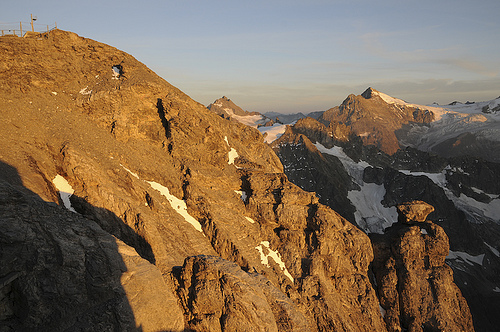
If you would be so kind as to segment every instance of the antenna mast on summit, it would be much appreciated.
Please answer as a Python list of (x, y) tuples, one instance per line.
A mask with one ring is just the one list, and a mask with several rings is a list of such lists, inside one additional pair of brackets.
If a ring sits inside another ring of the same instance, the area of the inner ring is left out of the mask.
[(32, 13), (31, 15), (31, 24), (32, 32), (34, 32), (34, 26), (33, 22), (37, 20), (37, 19), (36, 15), (34, 19)]

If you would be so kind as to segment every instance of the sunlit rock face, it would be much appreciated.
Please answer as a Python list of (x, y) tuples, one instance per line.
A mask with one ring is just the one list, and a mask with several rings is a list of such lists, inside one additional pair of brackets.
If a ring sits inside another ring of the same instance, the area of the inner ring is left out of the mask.
[(93, 221), (59, 206), (45, 202), (31, 192), (18, 188), (20, 182), (12, 184), (0, 179), (0, 199), (1, 229), (0, 245), (2, 249), (0, 272), (2, 283), (0, 304), (2, 309), (0, 317), (2, 328), (8, 331), (38, 330), (43, 331), (84, 330), (113, 330), (132, 331), (141, 326), (143, 330), (157, 330), (182, 331), (184, 326), (182, 311), (158, 268), (139, 256), (136, 250), (106, 232)]
[(40, 39), (9, 38), (0, 42), (0, 67), (9, 69), (0, 72), (0, 105), (4, 119), (0, 126), (0, 178), (7, 183), (1, 196), (2, 225), (0, 229), (2, 297), (2, 326), (12, 330), (130, 330), (154, 331), (260, 329), (287, 331), (382, 331), (386, 329), (369, 275), (373, 252), (368, 236), (331, 209), (320, 203), (314, 193), (306, 192), (289, 181), (278, 158), (257, 129), (224, 118), (212, 112), (160, 78), (131, 56), (109, 46), (56, 29)]
[(327, 125), (333, 122), (341, 123), (348, 126), (355, 134), (359, 136), (365, 145), (374, 145), (384, 152), (391, 155), (401, 147), (396, 136), (396, 131), (401, 130), (403, 126), (411, 123), (424, 124), (428, 124), (434, 120), (434, 114), (428, 110), (423, 110), (415, 105), (408, 104), (394, 100), (374, 89), (368, 88), (365, 92), (360, 95), (356, 96), (352, 94), (348, 96), (340, 106), (325, 111), (319, 119), (319, 121)]
[(398, 206), (399, 222), (390, 227), (383, 235), (375, 234), (371, 235), (375, 256), (373, 268), (378, 287), (381, 306), (385, 312), (384, 318), (389, 331), (400, 331), (404, 330), (413, 331), (430, 330), (473, 331), (472, 319), (466, 302), (457, 286), (453, 282), (453, 273), (450, 267), (444, 263), (449, 251), (448, 237), (441, 227), (426, 219), (427, 215), (433, 210), (433, 206), (421, 201), (405, 202)]

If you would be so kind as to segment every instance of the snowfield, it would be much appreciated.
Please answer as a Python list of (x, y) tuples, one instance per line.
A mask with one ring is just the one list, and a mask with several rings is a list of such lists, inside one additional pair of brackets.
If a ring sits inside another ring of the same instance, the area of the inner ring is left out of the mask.
[[(452, 169), (448, 166), (440, 173), (413, 172), (406, 170), (398, 170), (406, 175), (417, 176), (426, 176), (436, 184), (443, 189), (446, 195), (454, 204), (457, 208), (465, 212), (469, 216), (475, 216), (479, 219), (487, 218), (496, 223), (500, 223), (500, 199), (495, 195), (489, 195), (492, 200), (488, 203), (479, 202), (472, 198), (462, 194), (458, 197), (453, 194), (447, 187), (446, 174), (447, 171), (459, 172), (463, 173), (463, 170), (459, 169)], [(484, 193), (484, 192), (476, 188), (471, 188), (478, 193)], [(470, 221), (474, 221), (477, 218), (469, 218)]]
[(360, 186), (360, 190), (352, 190), (348, 192), (348, 198), (356, 208), (355, 216), (356, 222), (366, 233), (376, 233), (383, 234), (385, 228), (390, 227), (393, 223), (397, 222), (397, 211), (396, 207), (384, 207), (381, 202), (386, 194), (386, 190), (384, 186), (373, 183), (365, 183), (363, 180), (363, 175), (365, 168), (371, 165), (364, 161), (356, 162), (346, 155), (341, 147), (335, 146), (328, 149), (321, 144), (316, 142), (315, 146), (320, 152), (336, 156), (342, 163), (344, 167), (355, 183)]
[(448, 259), (460, 260), (468, 264), (473, 266), (474, 264), (483, 265), (483, 261), (485, 254), (481, 254), (476, 256), (473, 256), (465, 252), (453, 251), (450, 250), (448, 256), (445, 258)]
[(276, 123), (272, 126), (262, 126), (258, 128), (262, 135), (264, 135), (264, 139), (266, 143), (271, 143), (275, 140), (279, 138), (284, 133), (286, 129), (286, 125), (284, 124), (280, 124)]
[(421, 105), (408, 103), (400, 99), (395, 98), (380, 92), (373, 92), (389, 104), (412, 107), (433, 112), (435, 116), (435, 120), (428, 126), (416, 126), (410, 130), (405, 142), (400, 142), (406, 145), (413, 146), (424, 151), (429, 151), (437, 145), (449, 139), (455, 138), (462, 134), (469, 133), (473, 133), (478, 137), (492, 141), (500, 142), (500, 111), (492, 111), (500, 106), (500, 97), (494, 100), (474, 103), (456, 103), (448, 105)]
[(225, 111), (228, 115), (231, 118), (238, 121), (239, 122), (248, 126), (256, 128), (260, 125), (262, 125), (266, 123), (269, 119), (263, 116), (258, 114), (250, 115), (238, 115), (234, 113), (233, 109), (226, 107), (222, 107), (225, 106), (221, 103), (214, 103), (213, 105), (218, 107)]

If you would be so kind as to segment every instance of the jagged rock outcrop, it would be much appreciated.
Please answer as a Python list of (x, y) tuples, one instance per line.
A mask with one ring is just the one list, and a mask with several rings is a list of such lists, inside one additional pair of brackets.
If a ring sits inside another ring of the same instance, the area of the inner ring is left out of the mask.
[(207, 108), (221, 116), (226, 117), (224, 118), (229, 118), (233, 115), (241, 116), (250, 115), (252, 114), (244, 110), (227, 97), (223, 96), (207, 106)]
[(306, 331), (313, 330), (303, 313), (297, 310), (296, 306), (291, 299), (274, 286), (260, 274), (245, 272), (236, 264), (215, 256), (194, 256), (186, 259), (179, 273), (179, 286), (178, 293), (186, 312), (188, 328), (194, 331)]
[(313, 140), (318, 142), (327, 147), (331, 147), (336, 142), (346, 142), (353, 138), (353, 132), (344, 124), (334, 121), (332, 121), (326, 126), (322, 123), (310, 117), (306, 117), (297, 121), (293, 126), (293, 130), (304, 135)]
[(474, 331), (472, 319), (466, 302), (457, 286), (453, 282), (453, 273), (450, 267), (444, 263), (449, 251), (448, 237), (442, 228), (430, 221), (426, 220), (427, 214), (431, 212), (432, 206), (422, 202), (411, 202), (398, 206), (398, 210), (400, 222), (387, 229), (385, 234), (371, 236), (374, 248), (375, 256), (373, 268), (377, 283), (381, 306), (385, 311), (384, 319), (389, 331), (425, 331), (429, 330), (442, 331)]
[(414, 201), (410, 202), (407, 202), (397, 205), (398, 215), (398, 221), (402, 223), (411, 224), (426, 221), (427, 216), (435, 210), (433, 206), (422, 201)]
[(256, 174), (249, 178), (253, 199), (250, 196), (249, 207), (264, 230), (266, 228), (271, 244), (275, 243), (285, 262), (292, 261), (287, 267), (296, 287), (289, 288), (282, 284), (283, 289), (290, 297), (298, 300), (299, 306), (313, 317), (320, 331), (334, 330), (343, 331), (386, 330), (377, 311), (377, 301), (366, 272), (372, 258), (371, 246), (368, 237), (353, 225), (333, 211), (318, 203), (313, 194), (304, 192), (287, 181), (284, 176)]

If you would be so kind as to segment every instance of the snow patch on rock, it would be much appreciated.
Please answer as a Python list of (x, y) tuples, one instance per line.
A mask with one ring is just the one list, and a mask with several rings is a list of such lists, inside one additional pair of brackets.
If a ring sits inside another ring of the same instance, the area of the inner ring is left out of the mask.
[[(198, 220), (191, 216), (187, 211), (187, 206), (184, 200), (179, 199), (170, 193), (168, 188), (156, 182), (152, 181), (145, 181), (154, 189), (156, 190), (167, 199), (173, 209), (185, 219), (189, 223), (197, 230), (203, 233), (202, 227)], [(140, 180), (139, 176), (124, 166), (124, 165), (120, 164), (121, 167), (134, 177)], [(147, 203), (144, 204), (147, 206)]]
[(243, 202), (247, 202), (246, 201), (248, 197), (247, 192), (245, 191), (239, 191), (235, 190), (235, 193), (239, 194)]
[(83, 88), (78, 92), (83, 95), (88, 95), (92, 93), (92, 90), (86, 90), (88, 89), (88, 85), (87, 87)]
[(160, 192), (163, 196), (167, 198), (172, 208), (197, 230), (203, 233), (202, 227), (198, 220), (197, 220), (188, 213), (186, 204), (184, 200), (179, 199), (173, 195), (169, 193), (169, 189), (166, 187), (156, 182), (152, 181), (145, 181), (150, 184), (152, 188)]
[[(266, 266), (270, 267), (268, 258), (271, 257), (278, 265), (285, 275), (287, 277), (292, 281), (293, 284), (294, 280), (290, 273), (288, 271), (284, 263), (281, 258), (281, 256), (278, 252), (271, 249), (270, 250), (270, 245), (268, 241), (262, 241), (259, 245), (254, 248), (259, 251), (261, 258), (261, 263)], [(267, 254), (264, 253), (264, 247), (267, 252)]]
[(469, 254), (465, 252), (455, 251), (451, 251), (450, 249), (448, 256), (445, 258), (448, 259), (460, 260), (468, 264), (473, 266), (475, 264), (481, 265), (483, 264), (484, 254), (482, 254), (475, 256)]
[(135, 173), (130, 170), (121, 164), (119, 165), (130, 174), (136, 178), (139, 179), (139, 176)]
[(230, 150), (228, 154), (228, 164), (234, 164), (235, 159), (239, 157), (237, 150), (233, 148), (230, 146), (226, 135), (224, 138), (224, 139), (226, 143), (230, 149)]
[(59, 195), (66, 209), (73, 212), (77, 213), (75, 209), (72, 206), (70, 199), (74, 192), (74, 190), (72, 187), (65, 178), (58, 174), (52, 181), (54, 185), (59, 193)]
[(489, 248), (492, 253), (498, 257), (500, 257), (500, 252), (495, 248), (488, 244), (489, 243), (484, 242), (485, 245)]

